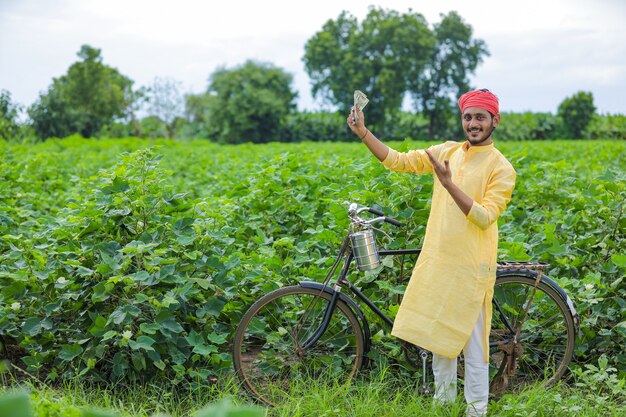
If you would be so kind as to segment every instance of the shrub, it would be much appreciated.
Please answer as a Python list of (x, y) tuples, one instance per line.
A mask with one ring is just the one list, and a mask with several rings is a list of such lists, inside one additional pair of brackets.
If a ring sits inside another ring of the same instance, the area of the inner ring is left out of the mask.
[(45, 369), (48, 377), (54, 379), (58, 373), (88, 375), (98, 379), (146, 379), (162, 371), (175, 381), (189, 375), (200, 375), (204, 379), (218, 371), (229, 355), (219, 352), (229, 331), (214, 323), (226, 303), (220, 283), (225, 280), (225, 267), (212, 248), (216, 241), (205, 227), (209, 221), (194, 215), (191, 202), (182, 194), (175, 194), (166, 179), (171, 174), (158, 166), (159, 158), (152, 149), (124, 154), (116, 166), (84, 181), (81, 192), (73, 198), (56, 215), (35, 219), (24, 225), (32, 230), (30, 234), (4, 234), (3, 260), (0, 272), (3, 298), (12, 301), (0, 320), (0, 333), (17, 341), (26, 353), (22, 360), (31, 373)]
[(558, 107), (558, 115), (562, 120), (564, 124), (565, 130), (573, 138), (578, 139), (583, 137), (583, 133), (589, 124), (595, 114), (596, 108), (593, 103), (593, 96), (591, 92), (581, 92), (575, 94), (571, 97), (566, 98)]

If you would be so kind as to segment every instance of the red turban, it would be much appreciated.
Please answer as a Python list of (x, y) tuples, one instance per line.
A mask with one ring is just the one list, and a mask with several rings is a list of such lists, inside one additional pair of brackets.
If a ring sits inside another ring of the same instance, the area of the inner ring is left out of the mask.
[(467, 107), (479, 107), (484, 109), (495, 115), (499, 114), (499, 103), (497, 98), (492, 92), (481, 90), (474, 90), (466, 93), (461, 96), (457, 102), (462, 113)]

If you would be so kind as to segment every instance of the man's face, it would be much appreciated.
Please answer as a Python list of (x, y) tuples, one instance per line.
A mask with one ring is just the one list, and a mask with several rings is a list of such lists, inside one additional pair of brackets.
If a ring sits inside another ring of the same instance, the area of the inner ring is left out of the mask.
[(492, 143), (490, 136), (494, 128), (499, 124), (500, 116), (498, 115), (492, 117), (488, 111), (479, 107), (469, 107), (463, 112), (462, 119), (463, 128), (467, 138), (472, 145), (484, 144), (488, 144)]

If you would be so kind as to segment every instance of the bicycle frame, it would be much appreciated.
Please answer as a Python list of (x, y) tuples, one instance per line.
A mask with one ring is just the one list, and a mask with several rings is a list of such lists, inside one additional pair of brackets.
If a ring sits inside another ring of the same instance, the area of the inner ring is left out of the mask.
[[(339, 285), (344, 284), (362, 301), (378, 316), (386, 323), (390, 326), (393, 326), (393, 320), (391, 319), (381, 310), (362, 292), (351, 282), (347, 278), (345, 275), (340, 275), (337, 282)], [(400, 250), (379, 250), (379, 256), (409, 255), (418, 255), (421, 253), (421, 249), (404, 249)], [(346, 260), (346, 264), (350, 264), (353, 259), (353, 255), (350, 251)]]
[[(391, 327), (393, 326), (393, 321), (347, 278), (348, 269), (354, 259), (353, 250), (349, 249), (340, 253), (338, 257), (346, 257), (340, 273), (332, 288), (320, 283), (306, 281), (300, 282), (301, 286), (319, 289), (332, 294), (332, 298), (327, 307), (321, 325), (310, 338), (305, 341), (302, 347), (306, 349), (315, 344), (325, 332), (327, 328), (337, 303), (340, 298), (354, 309), (356, 314), (364, 320), (364, 325), (367, 325), (358, 305), (349, 298), (341, 294), (341, 288), (345, 286), (360, 300), (366, 305), (384, 322)], [(386, 250), (378, 251), (379, 256), (410, 255), (419, 255), (422, 249), (416, 248), (414, 249)], [(498, 303), (494, 298), (492, 302), (503, 323), (513, 335), (515, 332), (512, 326)], [(489, 347), (496, 347), (504, 341), (498, 342), (490, 342)], [(512, 341), (512, 340), (504, 339), (505, 345)], [(364, 329), (367, 335), (369, 335), (369, 329)]]
[[(354, 258), (353, 251), (350, 249), (340, 253), (338, 257), (346, 257), (340, 273), (332, 288), (319, 283), (301, 282), (301, 286), (318, 288), (327, 292), (332, 292), (332, 298), (327, 307), (321, 325), (308, 340), (304, 342), (303, 348), (306, 349), (315, 344), (324, 333), (330, 321), (338, 300), (341, 296), (341, 288), (345, 286), (359, 299), (364, 303), (384, 322), (391, 327), (393, 325), (393, 321), (347, 278), (348, 270)], [(422, 249), (414, 249), (388, 250), (382, 250), (378, 251), (379, 256), (402, 255), (419, 255)], [(349, 298), (345, 297), (345, 301), (354, 308), (358, 309), (357, 314), (361, 316), (359, 307), (354, 303), (348, 302)]]

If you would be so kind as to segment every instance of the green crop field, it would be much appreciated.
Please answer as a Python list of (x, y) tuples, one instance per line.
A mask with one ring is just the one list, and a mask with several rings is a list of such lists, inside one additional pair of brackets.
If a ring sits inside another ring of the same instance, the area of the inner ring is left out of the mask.
[[(219, 377), (231, 373), (230, 340), (245, 309), (258, 297), (273, 289), (305, 279), (321, 280), (336, 254), (348, 224), (345, 201), (377, 206), (404, 223), (403, 228), (383, 227), (391, 237), (380, 242), (391, 248), (420, 245), (430, 206), (431, 177), (395, 173), (385, 170), (360, 143), (313, 143), (222, 146), (203, 141), (183, 142), (128, 139), (90, 140), (72, 138), (33, 145), (10, 145), (0, 140), (0, 332), (3, 354), (10, 362), (46, 382), (78, 377), (86, 381), (134, 381), (167, 380), (170, 385)], [(582, 367), (606, 356), (622, 380), (626, 375), (626, 354), (623, 349), (626, 332), (626, 141), (570, 141), (496, 142), (518, 172), (518, 181), (511, 203), (500, 220), (500, 260), (528, 260), (550, 262), (547, 274), (561, 285), (575, 302), (582, 322), (572, 367)], [(397, 278), (397, 265), (389, 263), (380, 272), (353, 277), (369, 297), (377, 301), (383, 310), (393, 316), (407, 280)], [(374, 347), (381, 358), (393, 362), (400, 354), (390, 336), (382, 332)], [(399, 150), (428, 146), (427, 142), (390, 143)]]

